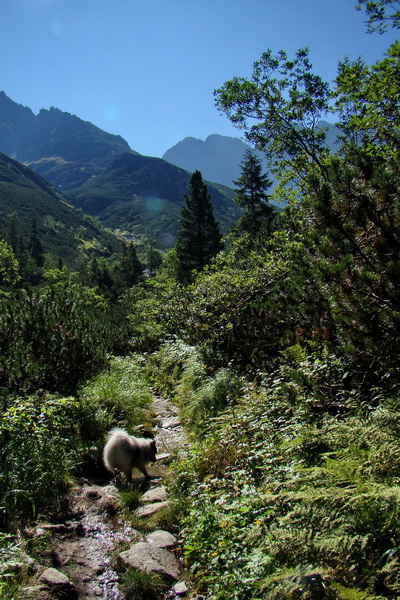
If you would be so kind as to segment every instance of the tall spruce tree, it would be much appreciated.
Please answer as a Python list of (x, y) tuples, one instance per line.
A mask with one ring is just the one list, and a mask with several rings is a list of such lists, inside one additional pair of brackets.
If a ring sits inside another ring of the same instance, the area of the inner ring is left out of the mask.
[(253, 235), (258, 233), (262, 227), (269, 223), (273, 217), (274, 211), (272, 207), (268, 202), (268, 196), (267, 191), (272, 183), (266, 174), (263, 174), (261, 161), (252, 149), (248, 149), (241, 164), (241, 175), (238, 180), (234, 181), (236, 188), (235, 202), (246, 210), (244, 214), (239, 220), (238, 225), (239, 230)]
[(218, 223), (215, 218), (210, 196), (207, 187), (203, 181), (201, 173), (197, 170), (191, 176), (188, 192), (185, 196), (185, 203), (181, 210), (180, 223), (176, 247), (176, 251), (178, 263), (178, 279), (184, 283), (190, 282), (194, 270), (201, 271), (222, 248), (222, 237)]

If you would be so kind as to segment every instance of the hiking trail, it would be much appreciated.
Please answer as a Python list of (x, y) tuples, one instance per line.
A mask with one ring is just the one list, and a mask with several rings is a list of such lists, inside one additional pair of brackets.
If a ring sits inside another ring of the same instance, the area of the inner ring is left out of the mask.
[[(45, 551), (37, 552), (38, 558), (31, 561), (31, 568), (35, 573), (23, 589), (24, 597), (37, 600), (73, 599), (80, 600), (125, 600), (118, 583), (118, 574), (115, 569), (116, 561), (121, 565), (144, 571), (160, 573), (170, 582), (170, 590), (159, 598), (186, 598), (187, 590), (184, 580), (185, 573), (179, 556), (180, 552), (178, 540), (170, 532), (157, 530), (144, 533), (135, 529), (124, 520), (118, 497), (118, 484), (110, 481), (110, 475), (105, 475), (103, 464), (98, 465), (98, 476), (83, 477), (74, 484), (68, 496), (65, 510), (39, 519), (35, 525), (23, 533), (32, 540), (34, 546), (42, 547), (40, 540), (44, 540)], [(154, 395), (151, 408), (155, 421), (155, 438), (157, 446), (157, 462), (147, 467), (152, 480), (147, 483), (139, 471), (133, 470), (134, 484), (147, 491), (140, 497), (140, 506), (136, 510), (137, 519), (147, 519), (168, 505), (166, 479), (168, 472), (168, 459), (182, 450), (185, 445), (185, 437), (176, 406), (167, 400)]]

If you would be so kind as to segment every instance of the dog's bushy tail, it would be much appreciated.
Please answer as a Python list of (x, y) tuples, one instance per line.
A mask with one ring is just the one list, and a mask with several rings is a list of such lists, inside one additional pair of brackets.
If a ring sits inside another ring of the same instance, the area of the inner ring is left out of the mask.
[(130, 437), (126, 430), (119, 428), (113, 428), (108, 434), (108, 439), (103, 451), (103, 461), (107, 469), (112, 473), (113, 473), (116, 466), (112, 458), (116, 447), (121, 440), (125, 439)]

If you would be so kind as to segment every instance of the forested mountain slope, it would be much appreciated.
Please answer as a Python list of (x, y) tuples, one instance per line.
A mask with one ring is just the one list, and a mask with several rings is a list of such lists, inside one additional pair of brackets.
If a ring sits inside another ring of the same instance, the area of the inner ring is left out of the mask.
[(0, 154), (0, 236), (8, 240), (12, 223), (26, 245), (28, 245), (34, 220), (37, 231), (45, 252), (52, 258), (55, 263), (60, 259), (71, 268), (76, 268), (80, 260), (90, 255), (93, 251), (100, 256), (109, 256), (114, 252), (120, 249), (121, 242), (112, 234), (106, 231), (88, 217), (67, 202), (63, 196), (41, 176), (35, 171), (10, 158), (4, 154)]
[[(179, 216), (190, 179), (190, 173), (163, 160), (131, 153), (125, 153), (115, 160), (105, 172), (89, 180), (82, 186), (72, 191), (71, 196), (75, 205), (80, 207), (86, 213), (97, 216), (105, 226), (138, 236), (142, 234), (155, 241), (159, 247), (172, 245), (179, 225)], [(234, 203), (232, 190), (221, 185), (207, 184), (217, 219), (226, 233), (242, 212)]]

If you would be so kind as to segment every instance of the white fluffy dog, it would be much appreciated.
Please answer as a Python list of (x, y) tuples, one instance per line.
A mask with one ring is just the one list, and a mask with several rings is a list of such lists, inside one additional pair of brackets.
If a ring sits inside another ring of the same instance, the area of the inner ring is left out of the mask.
[(103, 452), (103, 459), (106, 467), (112, 474), (117, 469), (125, 474), (130, 483), (132, 480), (132, 468), (135, 467), (143, 473), (146, 479), (150, 479), (145, 464), (156, 460), (156, 444), (154, 440), (147, 438), (137, 438), (128, 434), (124, 429), (114, 428), (108, 433), (108, 440)]

